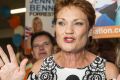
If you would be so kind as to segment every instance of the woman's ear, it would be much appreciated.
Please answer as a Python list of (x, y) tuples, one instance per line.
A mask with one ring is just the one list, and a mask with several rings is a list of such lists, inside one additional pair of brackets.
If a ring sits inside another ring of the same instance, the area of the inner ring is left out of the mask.
[(92, 27), (88, 32), (88, 37), (92, 36), (93, 32), (92, 31)]

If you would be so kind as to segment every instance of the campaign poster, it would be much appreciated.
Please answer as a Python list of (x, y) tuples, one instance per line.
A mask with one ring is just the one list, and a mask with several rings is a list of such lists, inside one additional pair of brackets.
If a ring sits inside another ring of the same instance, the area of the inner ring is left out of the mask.
[(30, 35), (33, 33), (41, 31), (45, 30), (43, 31), (48, 31), (50, 33), (54, 36), (54, 31), (52, 23), (53, 22), (54, 12), (54, 6), (55, 0), (25, 0), (26, 2), (26, 6), (25, 21), (25, 45), (29, 53), (30, 51), (30, 47), (31, 49), (30, 44)]
[(43, 30), (50, 32), (52, 35), (53, 33), (53, 29), (52, 24), (54, 13), (54, 1), (56, 0), (26, 0), (26, 8), (25, 21), (25, 25), (27, 28), (31, 28), (32, 30), (32, 32), (34, 32), (33, 29), (33, 21), (36, 19), (34, 18), (38, 18), (37, 17), (41, 19)]
[(94, 26), (92, 30), (92, 36), (94, 39), (103, 38), (120, 38), (120, 0), (87, 0), (90, 1), (94, 8), (96, 12), (96, 21)]

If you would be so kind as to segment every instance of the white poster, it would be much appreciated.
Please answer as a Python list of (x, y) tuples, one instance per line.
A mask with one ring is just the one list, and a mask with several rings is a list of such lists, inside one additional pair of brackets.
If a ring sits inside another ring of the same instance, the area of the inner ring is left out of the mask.
[(43, 30), (50, 32), (52, 34), (54, 34), (54, 31), (52, 25), (53, 18), (54, 12), (53, 13), (54, 9), (54, 0), (26, 0), (26, 9), (25, 20), (25, 24), (26, 28), (28, 28), (34, 32), (33, 25), (34, 25), (33, 22), (37, 17), (41, 19), (42, 23), (42, 26)]

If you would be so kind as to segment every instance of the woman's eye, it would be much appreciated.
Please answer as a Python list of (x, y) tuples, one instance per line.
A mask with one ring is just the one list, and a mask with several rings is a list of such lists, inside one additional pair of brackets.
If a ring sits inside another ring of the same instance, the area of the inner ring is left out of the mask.
[(61, 21), (56, 23), (59, 25), (62, 26), (66, 25), (65, 24), (65, 23)]
[(75, 25), (80, 26), (84, 24), (81, 22), (76, 22)]

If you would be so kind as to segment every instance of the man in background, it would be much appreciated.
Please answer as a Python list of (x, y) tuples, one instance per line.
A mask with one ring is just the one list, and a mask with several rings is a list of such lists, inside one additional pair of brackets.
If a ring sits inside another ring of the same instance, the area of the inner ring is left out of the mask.
[(31, 57), (27, 58), (29, 59), (29, 64), (26, 65), (28, 65), (26, 71), (26, 75), (24, 79), (25, 80), (27, 80), (28, 73), (29, 73), (32, 67), (31, 65), (35, 63), (37, 60), (45, 58), (53, 54), (54, 52), (54, 46), (56, 46), (56, 42), (53, 36), (49, 33), (45, 31), (40, 31), (42, 32), (37, 32), (32, 34), (31, 37), (31, 49), (32, 49), (31, 53)]

